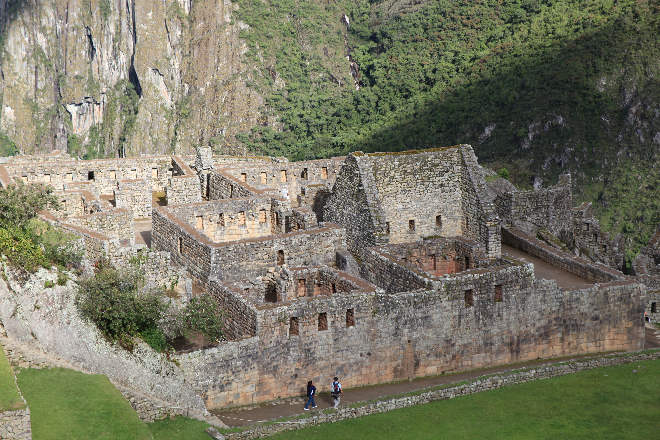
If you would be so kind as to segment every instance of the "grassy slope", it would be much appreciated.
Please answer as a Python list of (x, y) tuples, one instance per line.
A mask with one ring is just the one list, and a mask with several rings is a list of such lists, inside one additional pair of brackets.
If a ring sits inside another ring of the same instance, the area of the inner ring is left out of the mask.
[(89, 375), (70, 370), (57, 368), (44, 370), (26, 369), (21, 371), (18, 376), (19, 386), (30, 407), (33, 438), (37, 440), (58, 439), (152, 439), (149, 430), (139, 419), (129, 404), (104, 375)]
[[(658, 159), (658, 146), (652, 142), (658, 123), (655, 113), (659, 100), (660, 47), (657, 36), (659, 14), (657, 2), (642, 0), (546, 0), (471, 0), (426, 2), (347, 0), (333, 2), (282, 0), (240, 0), (239, 18), (252, 26), (242, 34), (253, 49), (248, 53), (258, 67), (256, 85), (268, 99), (265, 111), (282, 125), (257, 127), (244, 141), (254, 150), (297, 158), (334, 155), (353, 150), (393, 150), (430, 145), (473, 144), (482, 162), (507, 166), (517, 184), (527, 186), (534, 175), (552, 182), (560, 172), (570, 171), (576, 177), (578, 198), (594, 201), (596, 211), (608, 230), (629, 235), (633, 249), (645, 244), (658, 221), (657, 172), (652, 166)], [(360, 69), (362, 89), (354, 91), (346, 62), (341, 66), (344, 34)], [(636, 196), (623, 201), (610, 183)], [(339, 23), (342, 12), (352, 17), (348, 32)], [(275, 86), (273, 71), (283, 79), (285, 87)], [(494, 127), (490, 137), (481, 137), (486, 126)], [(329, 77), (342, 78), (341, 88)], [(521, 147), (531, 135), (528, 149)]]
[(24, 406), (23, 402), (19, 395), (14, 382), (14, 378), (12, 370), (1, 346), (0, 349), (0, 412), (6, 410), (19, 409)]
[(597, 369), (561, 377), (508, 387), (497, 390), (361, 418), (281, 434), (273, 439), (382, 439), (385, 432), (388, 439), (471, 439), (478, 438), (501, 439), (554, 439), (558, 438), (585, 439), (623, 439), (656, 438), (658, 433), (656, 421), (660, 414), (660, 361), (649, 361), (614, 367)]
[(163, 420), (148, 424), (148, 426), (153, 436), (154, 440), (207, 440), (211, 437), (204, 430), (210, 425), (200, 421), (177, 416), (176, 418)]

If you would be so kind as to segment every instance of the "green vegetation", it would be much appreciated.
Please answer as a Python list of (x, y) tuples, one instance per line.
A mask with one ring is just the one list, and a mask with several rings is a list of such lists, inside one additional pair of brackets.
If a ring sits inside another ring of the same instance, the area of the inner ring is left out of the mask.
[(658, 394), (660, 390), (660, 361), (655, 360), (586, 371), (566, 376), (506, 387), (501, 389), (360, 418), (284, 433), (272, 438), (277, 439), (346, 439), (350, 438), (380, 439), (385, 431), (389, 439), (487, 438), (492, 439), (524, 438), (621, 439), (651, 438), (656, 435), (656, 426), (651, 422), (658, 413)]
[(0, 157), (15, 156), (19, 151), (15, 143), (4, 133), (0, 131)]
[(13, 410), (23, 408), (24, 404), (17, 390), (12, 369), (7, 359), (1, 346), (0, 347), (0, 412), (8, 410)]
[[(144, 274), (141, 268), (143, 259), (137, 258), (131, 261), (131, 265), (118, 270), (105, 260), (101, 260), (97, 263), (94, 276), (78, 281), (79, 288), (76, 303), (83, 316), (93, 322), (102, 333), (112, 342), (116, 342), (129, 351), (134, 348), (134, 338), (139, 337), (159, 353), (171, 350), (171, 342), (166, 336), (163, 330), (168, 306), (164, 288), (154, 291), (144, 291)], [(211, 341), (216, 341), (222, 338), (223, 315), (217, 302), (212, 296), (206, 294), (194, 298), (179, 312), (171, 320), (173, 336), (197, 334), (201, 334)]]
[(109, 340), (116, 342), (131, 351), (133, 347), (133, 338), (142, 335), (144, 340), (157, 350), (162, 351), (167, 347), (164, 341), (164, 336), (158, 326), (167, 307), (160, 296), (151, 292), (139, 292), (143, 283), (143, 275), (137, 267), (123, 268), (121, 272), (114, 268), (106, 260), (101, 260), (97, 265), (94, 275), (87, 279), (79, 280), (79, 291), (76, 299), (77, 305), (83, 316), (92, 321)]
[[(551, 183), (560, 172), (571, 171), (577, 184), (577, 198), (595, 202), (595, 209), (609, 232), (626, 231), (633, 253), (645, 242), (657, 223), (658, 211), (638, 217), (633, 207), (617, 198), (608, 182), (616, 179), (627, 192), (637, 191), (640, 182), (655, 180), (651, 166), (639, 167), (626, 179), (618, 178), (622, 169), (632, 169), (624, 160), (640, 165), (657, 163), (657, 147), (653, 142), (654, 109), (660, 97), (658, 84), (660, 49), (657, 38), (660, 15), (657, 2), (642, 0), (468, 0), (410, 1), (339, 0), (335, 2), (282, 0), (235, 0), (239, 5), (238, 18), (249, 25), (241, 34), (250, 48), (246, 55), (256, 67), (253, 84), (266, 99), (263, 111), (277, 124), (256, 127), (238, 138), (256, 152), (299, 159), (343, 154), (351, 150), (387, 151), (470, 142), (482, 161), (496, 168), (506, 167), (513, 182), (525, 188), (536, 175)], [(349, 73), (348, 52), (358, 69), (359, 91)], [(349, 29), (340, 22), (344, 12), (350, 19)]]
[(48, 208), (58, 209), (58, 201), (52, 193), (52, 188), (33, 184), (27, 185), (21, 183), (0, 189), (0, 253), (6, 256), (9, 261), (14, 267), (34, 273), (39, 267), (51, 268), (54, 264), (60, 267), (70, 267), (79, 265), (82, 257), (80, 252), (73, 245), (73, 237), (36, 218), (37, 213), (41, 210)]
[(39, 440), (58, 439), (152, 439), (149, 430), (139, 419), (129, 404), (105, 376), (85, 374), (71, 370), (57, 368), (53, 369), (23, 369), (18, 375), (19, 386), (30, 407), (32, 432), (33, 438)]
[[(120, 393), (104, 375), (91, 375), (60, 368), (53, 369), (23, 369), (18, 376), (19, 385), (30, 407), (33, 438), (37, 440), (60, 439), (109, 439), (198, 440), (209, 439), (205, 431), (209, 424), (184, 417), (177, 417), (147, 424), (140, 421), (137, 415)], [(2, 359), (0, 349), (0, 385), (4, 384), (3, 380)], [(4, 387), (0, 387), (0, 408), (2, 408), (3, 396)], [(16, 388), (12, 378), (11, 382), (14, 392)]]
[(207, 440), (210, 438), (205, 431), (210, 425), (204, 422), (179, 416), (172, 419), (167, 419), (151, 423), (147, 425), (152, 433), (154, 440)]
[(223, 315), (217, 301), (210, 294), (204, 294), (200, 296), (192, 298), (185, 308), (182, 312), (180, 318), (180, 326), (183, 332), (198, 332), (202, 334), (212, 341), (216, 341), (221, 339), (223, 334), (222, 330), (223, 326)]

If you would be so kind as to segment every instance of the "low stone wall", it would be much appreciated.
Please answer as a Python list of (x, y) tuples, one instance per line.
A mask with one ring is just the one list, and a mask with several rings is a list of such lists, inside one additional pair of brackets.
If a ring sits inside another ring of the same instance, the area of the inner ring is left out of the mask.
[(254, 188), (250, 188), (246, 183), (241, 182), (231, 175), (227, 175), (221, 171), (212, 170), (209, 175), (208, 190), (207, 192), (209, 200), (215, 200), (235, 198), (245, 198), (258, 196), (262, 193)]
[(495, 204), (498, 214), (502, 220), (503, 224), (514, 226), (529, 234), (535, 234), (538, 228), (545, 228), (556, 236), (562, 236), (573, 231), (573, 221), (571, 183), (570, 175), (561, 175), (557, 185), (544, 189), (525, 191), (520, 191), (498, 195), (495, 200)]
[(32, 440), (30, 413), (29, 408), (19, 410), (0, 412), (0, 439), (7, 440)]
[(502, 237), (503, 243), (519, 249), (567, 272), (572, 273), (580, 277), (593, 282), (606, 282), (626, 279), (623, 274), (603, 265), (584, 260), (564, 252), (555, 249), (515, 228), (506, 228), (502, 227)]
[(198, 176), (194, 172), (180, 157), (173, 157), (172, 160), (173, 175), (169, 180), (166, 190), (167, 205), (177, 205), (202, 201), (201, 192), (201, 188)]
[(65, 220), (66, 223), (74, 225), (97, 232), (111, 238), (116, 238), (124, 240), (129, 240), (129, 242), (134, 242), (133, 214), (129, 210), (123, 209), (113, 209), (113, 210), (94, 213), (83, 216), (71, 217)]
[(151, 216), (152, 206), (152, 183), (148, 180), (123, 180), (118, 182), (117, 188), (114, 192), (115, 202), (117, 208), (123, 208), (133, 213), (133, 218), (146, 218)]
[(217, 300), (220, 305), (220, 309), (224, 312), (224, 319), (223, 332), (226, 339), (231, 340), (236, 340), (248, 337), (252, 337), (256, 335), (257, 325), (257, 312), (255, 307), (242, 298), (240, 292), (233, 291), (229, 286), (222, 285), (212, 280), (208, 285), (208, 294), (212, 295)]
[(561, 363), (529, 368), (519, 372), (506, 373), (483, 377), (466, 384), (426, 392), (416, 395), (399, 397), (367, 404), (357, 407), (341, 407), (335, 411), (326, 413), (322, 412), (315, 416), (260, 426), (243, 432), (224, 434), (225, 438), (233, 440), (247, 440), (271, 436), (277, 433), (292, 430), (382, 413), (441, 400), (445, 400), (500, 388), (507, 386), (571, 374), (596, 368), (614, 366), (643, 361), (660, 359), (660, 350), (650, 353), (643, 353), (628, 355), (605, 356), (601, 358), (561, 362)]

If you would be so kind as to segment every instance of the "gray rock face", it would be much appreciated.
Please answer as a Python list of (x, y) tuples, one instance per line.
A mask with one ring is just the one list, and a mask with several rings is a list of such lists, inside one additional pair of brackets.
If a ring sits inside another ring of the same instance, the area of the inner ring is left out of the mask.
[(182, 372), (176, 365), (144, 344), (138, 344), (132, 354), (107, 342), (94, 325), (83, 320), (79, 314), (74, 302), (76, 285), (70, 280), (65, 286), (58, 286), (48, 289), (43, 288), (45, 280), (54, 280), (57, 275), (41, 269), (22, 286), (10, 277), (8, 283), (0, 279), (0, 319), (9, 338), (39, 347), (50, 355), (61, 358), (81, 370), (105, 375), (121, 390), (143, 406), (150, 400), (156, 402), (155, 406), (168, 409), (170, 413), (202, 417), (207, 414), (203, 400), (185, 384)]

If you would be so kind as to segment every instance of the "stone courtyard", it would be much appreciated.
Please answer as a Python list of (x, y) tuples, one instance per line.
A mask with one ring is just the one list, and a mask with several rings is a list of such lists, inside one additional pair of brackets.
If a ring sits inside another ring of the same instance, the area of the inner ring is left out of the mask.
[(215, 346), (183, 351), (172, 356), (178, 367), (168, 378), (183, 389), (176, 391), (115, 372), (117, 380), (178, 407), (177, 391), (201, 397), (206, 409), (246, 405), (302, 394), (307, 380), (322, 382), (338, 374), (347, 388), (538, 359), (608, 351), (630, 351), (644, 348), (643, 313), (658, 284), (653, 242), (638, 265), (647, 268), (643, 280), (618, 272), (619, 250), (600, 229), (587, 206), (573, 207), (570, 175), (562, 176), (554, 187), (524, 192), (480, 166), (470, 145), (396, 153), (352, 153), (345, 157), (296, 162), (270, 157), (213, 156), (210, 148), (198, 148), (195, 157), (154, 156), (129, 159), (76, 160), (61, 152), (46, 156), (17, 156), (0, 160), (0, 185), (5, 186), (18, 181), (52, 185), (61, 202), (61, 210), (41, 213), (42, 219), (77, 236), (89, 266), (104, 256), (120, 267), (136, 254), (147, 257), (146, 278), (151, 285), (173, 285), (186, 299), (204, 292), (211, 294), (225, 314), (225, 339)]

